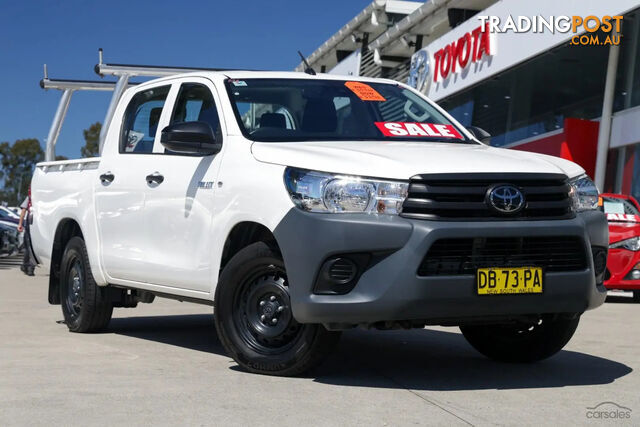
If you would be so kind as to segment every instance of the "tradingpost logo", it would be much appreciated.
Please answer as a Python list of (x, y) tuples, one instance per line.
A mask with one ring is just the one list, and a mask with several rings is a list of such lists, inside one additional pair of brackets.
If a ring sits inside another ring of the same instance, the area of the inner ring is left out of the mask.
[(490, 33), (505, 33), (509, 32), (518, 33), (574, 33), (570, 41), (570, 45), (620, 45), (620, 34), (623, 16), (619, 15), (609, 16), (610, 15), (598, 16), (594, 15), (582, 16), (575, 15), (571, 16), (564, 15), (556, 16), (515, 16), (509, 15), (505, 18), (497, 16), (477, 16), (483, 26), (487, 25)]

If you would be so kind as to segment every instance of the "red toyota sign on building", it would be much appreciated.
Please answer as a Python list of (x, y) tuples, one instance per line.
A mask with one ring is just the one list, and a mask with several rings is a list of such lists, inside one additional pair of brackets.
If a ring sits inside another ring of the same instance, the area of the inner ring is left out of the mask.
[(466, 33), (457, 40), (436, 51), (434, 54), (433, 81), (435, 82), (441, 79), (446, 79), (449, 75), (460, 71), (470, 64), (481, 60), (484, 55), (493, 55), (488, 22), (471, 31)]

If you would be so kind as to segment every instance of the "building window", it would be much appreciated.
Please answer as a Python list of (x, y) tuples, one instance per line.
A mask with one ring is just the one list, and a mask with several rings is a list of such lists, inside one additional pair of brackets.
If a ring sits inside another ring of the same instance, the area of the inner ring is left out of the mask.
[(640, 8), (625, 15), (622, 22), (622, 32), (621, 49), (616, 78), (616, 89), (614, 105), (614, 111), (619, 111), (640, 105)]

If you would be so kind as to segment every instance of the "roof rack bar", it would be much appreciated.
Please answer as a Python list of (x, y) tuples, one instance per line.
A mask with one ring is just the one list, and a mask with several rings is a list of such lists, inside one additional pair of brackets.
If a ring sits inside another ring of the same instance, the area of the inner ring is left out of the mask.
[(115, 110), (122, 95), (128, 86), (129, 75), (125, 74), (119, 76), (117, 83), (115, 84), (109, 106), (102, 125), (99, 137), (99, 152), (101, 155), (104, 144), (107, 132), (114, 115)]
[(45, 78), (40, 81), (40, 87), (44, 89), (51, 89), (66, 90), (68, 89), (77, 90), (112, 91), (113, 91), (116, 84), (116, 82), (99, 81), (79, 80), (51, 79), (45, 77)]
[[(103, 51), (101, 47), (98, 52), (99, 54), (99, 61), (94, 68), (95, 73), (102, 77), (106, 75), (120, 76), (126, 74), (132, 77), (136, 76), (153, 77), (161, 77), (174, 75), (182, 73), (205, 71), (218, 71), (216, 72), (238, 70), (233, 68), (218, 68), (196, 67), (165, 66), (149, 65), (119, 64), (109, 64), (103, 63)], [(248, 71), (263, 71), (261, 70), (245, 70)]]
[(45, 161), (55, 161), (55, 146), (60, 133), (61, 127), (67, 112), (74, 89), (65, 89), (62, 94), (52, 123), (47, 137), (45, 155)]
[(180, 67), (135, 65), (125, 64), (109, 64), (99, 63), (94, 67), (95, 73), (101, 76), (110, 75), (118, 76), (126, 74), (132, 76), (159, 77), (169, 76), (183, 73), (203, 71), (225, 71), (229, 69), (215, 68), (202, 68)]
[[(55, 161), (55, 147), (64, 121), (68, 110), (72, 95), (76, 91), (84, 90), (89, 91), (114, 91), (117, 87), (117, 82), (78, 80), (54, 79), (50, 79), (48, 75), (48, 70), (46, 64), (44, 66), (44, 77), (39, 83), (41, 88), (46, 90), (53, 89), (63, 91), (46, 140), (45, 155), (45, 161)], [(137, 84), (127, 82), (126, 87)]]

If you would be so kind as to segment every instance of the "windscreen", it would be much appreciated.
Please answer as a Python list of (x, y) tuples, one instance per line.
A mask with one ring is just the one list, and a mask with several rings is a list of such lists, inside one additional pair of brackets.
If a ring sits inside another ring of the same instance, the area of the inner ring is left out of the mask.
[(464, 137), (461, 130), (424, 99), (407, 89), (395, 84), (313, 79), (230, 79), (225, 83), (241, 129), (246, 137), (255, 141), (301, 141), (318, 140), (400, 140), (460, 143), (473, 143)]

